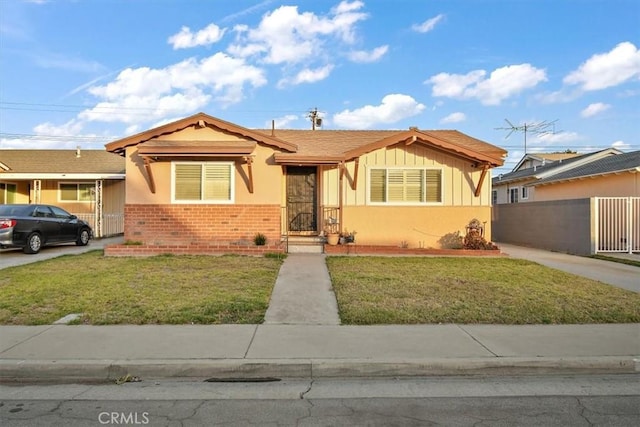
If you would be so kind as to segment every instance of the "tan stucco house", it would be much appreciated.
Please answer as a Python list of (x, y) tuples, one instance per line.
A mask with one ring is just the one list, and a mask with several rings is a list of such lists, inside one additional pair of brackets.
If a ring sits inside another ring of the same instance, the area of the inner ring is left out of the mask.
[[(419, 247), (438, 247), (438, 240), (447, 233), (464, 230), (469, 221), (475, 218), (488, 224), (491, 217), (491, 169), (504, 163), (505, 150), (453, 130), (426, 131), (415, 128), (404, 130), (312, 130), (250, 129), (201, 113), (107, 144), (107, 151), (124, 157), (126, 164), (125, 240), (132, 241), (128, 249), (149, 252), (206, 252), (250, 248), (257, 232), (267, 236), (266, 250), (279, 249), (289, 236), (320, 236), (331, 231), (356, 232), (359, 244)], [(490, 225), (485, 236), (490, 239)]]
[[(615, 174), (616, 170), (606, 174), (594, 173), (590, 171), (597, 171), (601, 161), (608, 162), (606, 159), (612, 156), (622, 155), (621, 151), (614, 148), (609, 148), (595, 152), (583, 154), (571, 153), (551, 153), (527, 154), (518, 163), (511, 172), (493, 177), (492, 182), (492, 201), (494, 205), (509, 203), (521, 203), (548, 200), (559, 200), (598, 196), (616, 196), (627, 195), (627, 186), (621, 187), (609, 185), (609, 181), (614, 184), (621, 179), (616, 179), (609, 175)], [(562, 187), (562, 191), (551, 190), (549, 185), (559, 176), (572, 176), (571, 184)], [(581, 180), (578, 176), (591, 177), (588, 183)], [(621, 180), (634, 181), (634, 177), (626, 176)], [(597, 191), (595, 186), (600, 186)], [(578, 191), (582, 186), (583, 190)]]
[(56, 205), (89, 222), (92, 226), (96, 238), (123, 233), (125, 194), (125, 162), (122, 157), (102, 150), (78, 150), (38, 150), (26, 149), (22, 150), (6, 149), (0, 150), (0, 204), (29, 203), (39, 203)]

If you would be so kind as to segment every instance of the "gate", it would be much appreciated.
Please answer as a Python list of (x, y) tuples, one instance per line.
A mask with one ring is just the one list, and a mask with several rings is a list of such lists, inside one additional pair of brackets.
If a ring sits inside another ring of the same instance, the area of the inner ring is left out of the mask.
[(629, 253), (640, 252), (640, 197), (595, 197), (595, 224), (596, 228), (595, 236), (596, 240), (595, 249), (595, 253), (604, 252), (624, 252)]

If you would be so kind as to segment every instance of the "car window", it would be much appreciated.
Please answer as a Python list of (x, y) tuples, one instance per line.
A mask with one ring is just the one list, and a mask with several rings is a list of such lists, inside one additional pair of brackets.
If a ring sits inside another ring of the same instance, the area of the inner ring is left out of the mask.
[(55, 217), (53, 213), (49, 207), (45, 206), (37, 206), (34, 211), (33, 216), (38, 217), (50, 218), (54, 218)]
[(54, 216), (58, 218), (65, 219), (69, 218), (71, 215), (66, 211), (62, 209), (55, 206), (50, 206), (50, 208), (53, 212)]
[(31, 211), (33, 210), (33, 206), (29, 205), (28, 206), (20, 205), (15, 205), (8, 204), (4, 205), (0, 205), (0, 216), (6, 217), (9, 216), (27, 216), (31, 215)]

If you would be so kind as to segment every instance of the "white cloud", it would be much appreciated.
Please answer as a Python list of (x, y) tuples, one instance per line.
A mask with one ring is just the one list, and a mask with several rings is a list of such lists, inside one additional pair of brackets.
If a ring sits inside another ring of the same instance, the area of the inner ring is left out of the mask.
[(296, 85), (306, 83), (312, 83), (326, 79), (330, 74), (333, 69), (333, 65), (330, 64), (316, 69), (304, 69), (299, 72), (294, 78), (290, 79), (281, 79), (278, 83), (278, 87), (281, 88), (288, 85)]
[(572, 85), (578, 85), (585, 91), (590, 91), (599, 90), (619, 85), (627, 81), (640, 78), (640, 52), (635, 45), (629, 42), (624, 42), (619, 44), (609, 52), (594, 55), (586, 61), (576, 70), (567, 75), (563, 80), (565, 84)]
[(236, 44), (231, 45), (228, 50), (232, 54), (244, 57), (251, 55), (261, 54), (264, 62), (270, 64), (295, 64), (318, 58), (322, 56), (324, 45), (332, 38), (351, 45), (355, 40), (355, 24), (367, 18), (367, 14), (357, 11), (363, 7), (364, 3), (357, 1), (351, 2), (343, 1), (326, 16), (319, 16), (310, 12), (299, 13), (297, 6), (282, 6), (269, 13), (265, 14), (257, 27), (252, 29), (245, 26), (237, 26), (234, 30), (237, 34)]
[(354, 129), (366, 129), (371, 128), (378, 124), (385, 124), (394, 123), (404, 119), (410, 117), (420, 114), (426, 107), (422, 104), (417, 102), (411, 96), (400, 94), (391, 94), (384, 97), (380, 105), (375, 106), (369, 105), (353, 110), (345, 110), (334, 115), (333, 121), (338, 127)]
[(631, 145), (623, 141), (619, 140), (620, 141), (616, 141), (611, 144), (611, 147), (622, 151), (631, 149)]
[(592, 103), (583, 110), (581, 111), (580, 115), (585, 118), (591, 117), (601, 113), (607, 110), (611, 107), (611, 105), (603, 103)]
[[(299, 119), (300, 117), (296, 115), (285, 115), (285, 116), (274, 119), (274, 123), (273, 124), (276, 130), (277, 129), (285, 129), (290, 128), (291, 123)], [(270, 122), (265, 125), (266, 128), (271, 128), (272, 124), (271, 122)]]
[(223, 29), (212, 23), (203, 29), (195, 33), (192, 32), (189, 27), (185, 26), (182, 27), (180, 32), (173, 35), (168, 38), (168, 42), (172, 45), (174, 50), (179, 49), (196, 47), (197, 46), (208, 46), (217, 42), (222, 39), (227, 29)]
[(84, 111), (78, 116), (82, 119), (90, 121), (121, 122), (131, 124), (156, 120), (171, 115), (183, 115), (193, 112), (208, 104), (213, 98), (224, 106), (242, 101), (245, 86), (259, 87), (266, 84), (264, 71), (254, 66), (246, 64), (244, 60), (231, 57), (220, 52), (199, 61), (193, 57), (161, 69), (154, 69), (147, 67), (125, 69), (111, 82), (102, 86), (93, 86), (87, 91), (101, 100), (92, 108)]
[(359, 51), (352, 51), (348, 54), (348, 58), (353, 62), (360, 63), (367, 63), (376, 62), (386, 54), (388, 50), (388, 45), (384, 45), (376, 48), (371, 51), (357, 50)]
[(0, 139), (0, 149), (74, 149), (79, 146), (83, 148), (104, 149), (104, 144), (113, 139), (113, 135), (98, 135), (94, 133), (83, 133), (84, 124), (80, 121), (74, 118), (60, 125), (56, 125), (50, 122), (47, 122), (36, 125), (32, 130), (34, 134)]
[(546, 144), (572, 142), (577, 141), (583, 139), (578, 133), (574, 132), (558, 132), (556, 133), (550, 133), (537, 135), (533, 138), (533, 142), (548, 143)]
[(442, 14), (440, 14), (435, 17), (431, 18), (427, 20), (421, 24), (414, 24), (411, 29), (420, 33), (425, 33), (433, 30), (438, 23), (446, 16)]
[(519, 94), (525, 90), (532, 88), (542, 82), (547, 80), (546, 73), (543, 69), (539, 69), (525, 63), (517, 65), (506, 66), (493, 71), (487, 79), (485, 70), (474, 70), (464, 75), (441, 73), (431, 77), (424, 83), (433, 84), (432, 95), (446, 97), (462, 99), (477, 99), (484, 105), (498, 105), (504, 100)]
[(466, 120), (466, 116), (464, 113), (460, 112), (455, 112), (443, 118), (440, 122), (443, 123), (456, 123), (461, 122)]

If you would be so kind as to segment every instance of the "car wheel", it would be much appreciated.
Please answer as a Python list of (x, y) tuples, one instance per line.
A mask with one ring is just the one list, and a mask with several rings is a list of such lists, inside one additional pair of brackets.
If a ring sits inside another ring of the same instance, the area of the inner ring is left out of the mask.
[(27, 241), (27, 245), (23, 249), (24, 253), (29, 254), (37, 254), (40, 250), (42, 246), (42, 240), (40, 234), (36, 232), (29, 234)]
[(76, 242), (76, 245), (81, 246), (86, 246), (88, 243), (90, 239), (90, 234), (88, 230), (83, 228), (80, 232), (80, 233)]

